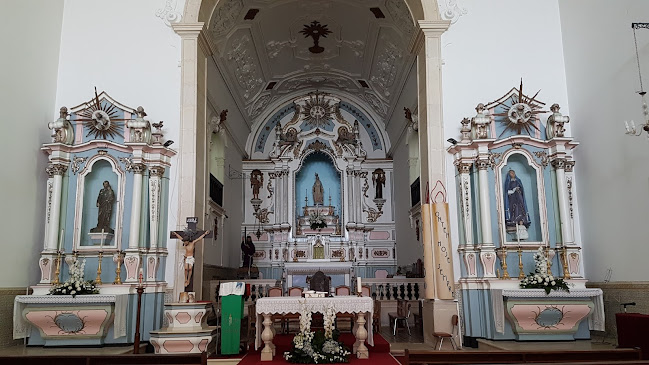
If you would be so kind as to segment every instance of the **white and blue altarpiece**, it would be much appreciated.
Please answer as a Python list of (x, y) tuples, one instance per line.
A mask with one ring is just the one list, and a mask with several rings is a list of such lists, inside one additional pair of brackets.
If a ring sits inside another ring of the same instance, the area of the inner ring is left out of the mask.
[(353, 286), (349, 279), (355, 277), (373, 277), (377, 269), (393, 274), (396, 267), (395, 230), (393, 196), (393, 161), (387, 154), (390, 143), (381, 121), (352, 100), (327, 93), (314, 92), (296, 98), (272, 110), (255, 125), (247, 143), (250, 159), (243, 162), (243, 175), (245, 179), (244, 218), (240, 233), (252, 237), (256, 248), (253, 261), (263, 278), (282, 280), (287, 287), (306, 286), (307, 276), (321, 270), (331, 277), (333, 287), (340, 285)]
[[(575, 163), (573, 152), (578, 145), (566, 132), (568, 117), (561, 114), (559, 105), (555, 104), (549, 107), (538, 99), (538, 93), (532, 97), (524, 94), (522, 81), (520, 87), (512, 89), (497, 101), (476, 106), (476, 116), (462, 120), (460, 140), (449, 148), (457, 168), (456, 180), (461, 271), (460, 285), (463, 332), (469, 339), (483, 338), (499, 340), (561, 340), (590, 338), (589, 329), (603, 329), (603, 313), (600, 289), (585, 289), (581, 244), (575, 236), (576, 198), (573, 170)], [(540, 246), (549, 259), (551, 274), (570, 283), (570, 292), (553, 291), (548, 295), (541, 289), (520, 289), (521, 278), (535, 271), (534, 255)]]
[[(61, 108), (59, 118), (49, 124), (53, 142), (42, 145), (42, 150), (48, 155), (47, 180), (43, 183), (47, 199), (43, 210), (45, 230), (43, 249), (33, 269), (40, 270), (40, 282), (32, 287), (33, 295), (16, 297), (14, 318), (14, 338), (30, 337), (27, 344), (53, 346), (120, 344), (133, 342), (137, 303), (136, 286), (143, 285), (145, 289), (142, 299), (142, 340), (148, 340), (149, 331), (161, 327), (165, 291), (166, 231), (170, 161), (176, 152), (164, 145), (162, 123), (150, 123), (143, 108), (134, 109), (117, 102), (104, 92), (96, 94), (92, 99), (71, 109)], [(76, 261), (85, 262), (84, 275), (86, 280), (93, 280), (98, 284), (99, 295), (46, 295), (52, 287), (69, 279), (69, 268)]]

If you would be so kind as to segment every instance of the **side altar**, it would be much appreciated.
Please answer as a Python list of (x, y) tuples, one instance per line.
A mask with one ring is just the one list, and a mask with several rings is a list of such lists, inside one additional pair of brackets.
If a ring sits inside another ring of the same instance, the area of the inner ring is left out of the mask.
[[(137, 286), (143, 286), (141, 332), (145, 341), (149, 341), (149, 331), (161, 327), (166, 287), (165, 276), (167, 253), (165, 234), (167, 218), (169, 172), (172, 157), (176, 154), (163, 139), (163, 122), (150, 123), (142, 106), (135, 109), (118, 102), (106, 93), (95, 93), (90, 100), (70, 109), (62, 106), (58, 119), (48, 125), (52, 132), (52, 141), (41, 148), (48, 156), (47, 179), (42, 183), (47, 197), (43, 220), (45, 234), (42, 251), (33, 269), (40, 271), (40, 281), (31, 287), (34, 295), (16, 297), (14, 309), (14, 338), (29, 338), (28, 344), (50, 346), (124, 344), (134, 342), (137, 307)], [(58, 295), (49, 295), (55, 287)]]
[(461, 120), (460, 137), (448, 149), (458, 170), (456, 178), (461, 275), (460, 279), (464, 333), (467, 339), (484, 338), (496, 340), (569, 340), (590, 338), (590, 330), (604, 330), (602, 291), (598, 289), (586, 289), (581, 244), (578, 233), (578, 206), (574, 170), (575, 162), (574, 150), (580, 145), (569, 134), (567, 128), (570, 118), (562, 114), (558, 104), (548, 106), (540, 100), (539, 91), (531, 97), (524, 93), (522, 82), (494, 102), (477, 104), (475, 117)]
[[(374, 277), (376, 271), (396, 273), (396, 235), (393, 199), (393, 162), (389, 155), (390, 142), (381, 117), (351, 101), (329, 93), (316, 91), (298, 97), (260, 116), (247, 143), (250, 158), (244, 162), (240, 177), (246, 179), (244, 214), (241, 234), (254, 242), (254, 252), (250, 254), (253, 266), (257, 268), (261, 278), (286, 281), (290, 277), (291, 286), (304, 285), (303, 279), (291, 274), (297, 264), (303, 272), (334, 271), (344, 264), (347, 276)], [(333, 280), (334, 285), (349, 285), (349, 278), (342, 276)]]

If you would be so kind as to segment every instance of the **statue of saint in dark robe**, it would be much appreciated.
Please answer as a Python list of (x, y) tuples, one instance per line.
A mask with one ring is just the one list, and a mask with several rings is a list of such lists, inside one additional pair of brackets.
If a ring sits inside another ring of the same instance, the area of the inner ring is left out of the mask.
[(529, 228), (530, 222), (524, 194), (524, 189), (521, 180), (516, 175), (515, 170), (509, 170), (505, 180), (503, 188), (504, 192), (505, 220), (507, 227), (516, 227), (517, 224), (525, 226), (525, 228)]
[(315, 173), (315, 180), (314, 184), (312, 188), (312, 193), (313, 197), (314, 205), (319, 205), (317, 204), (323, 205), (324, 199), (324, 191), (323, 186), (321, 182), (317, 173)]
[(241, 244), (241, 248), (243, 260), (242, 268), (248, 268), (252, 267), (253, 259), (254, 254), (256, 249), (251, 237), (252, 236), (247, 236), (245, 240)]
[(112, 214), (113, 206), (115, 199), (115, 194), (113, 190), (108, 181), (103, 181), (103, 187), (100, 191), (97, 200), (96, 205), (99, 209), (97, 226), (90, 231), (94, 233), (100, 232), (98, 233), (104, 232), (113, 234), (114, 230), (110, 226), (110, 222)]

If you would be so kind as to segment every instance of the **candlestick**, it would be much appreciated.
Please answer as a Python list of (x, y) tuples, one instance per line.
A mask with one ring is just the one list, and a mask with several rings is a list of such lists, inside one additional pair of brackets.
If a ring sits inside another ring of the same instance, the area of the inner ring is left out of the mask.
[[(121, 265), (122, 261), (121, 252), (117, 251), (119, 252), (115, 253), (116, 257), (116, 263), (117, 265), (115, 273), (115, 278), (113, 284), (121, 284)], [(114, 256), (114, 260), (115, 262), (115, 258)]]
[(61, 231), (59, 241), (57, 247), (57, 251), (60, 251), (62, 249), (64, 238), (64, 229), (61, 229)]
[(57, 252), (56, 264), (56, 268), (54, 276), (54, 279), (53, 279), (51, 284), (54, 285), (59, 285), (60, 283), (60, 278), (59, 280), (60, 275), (61, 257), (61, 252), (59, 249)]
[(519, 270), (519, 274), (518, 278), (520, 279), (524, 279), (525, 277), (524, 271), (523, 269), (522, 254), (522, 250), (520, 244), (518, 247)]
[(547, 246), (546, 247), (546, 260), (547, 270), (547, 274), (550, 275), (552, 274), (551, 269), (552, 264), (550, 256), (550, 249), (549, 245)]
[(501, 265), (503, 270), (503, 274), (501, 278), (501, 279), (505, 280), (506, 279), (510, 279), (510, 276), (507, 269), (507, 261), (506, 263), (507, 252), (506, 248), (503, 244), (502, 248)]
[(561, 257), (563, 268), (563, 273), (564, 279), (571, 279), (571, 278), (568, 267), (567, 254), (567, 249), (565, 245), (562, 248), (561, 253)]
[(140, 268), (139, 270), (139, 274), (138, 281), (140, 286), (142, 286), (143, 282), (143, 268)]
[(103, 251), (100, 251), (99, 253), (98, 260), (97, 277), (96, 275), (95, 284), (98, 285), (102, 285), (101, 276), (102, 268), (101, 270), (103, 255)]

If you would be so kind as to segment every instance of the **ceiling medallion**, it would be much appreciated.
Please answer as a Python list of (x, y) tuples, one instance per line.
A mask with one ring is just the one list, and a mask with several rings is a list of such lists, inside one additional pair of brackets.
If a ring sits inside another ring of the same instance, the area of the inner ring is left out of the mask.
[(309, 94), (309, 99), (307, 99), (302, 113), (305, 121), (305, 125), (311, 128), (324, 128), (328, 123), (334, 111), (334, 105), (330, 104), (330, 100), (325, 100), (323, 93), (316, 92)]
[(324, 37), (326, 38), (328, 34), (332, 33), (328, 28), (328, 26), (317, 21), (313, 21), (312, 23), (304, 26), (304, 28), (299, 32), (304, 35), (305, 38), (312, 37), (314, 42), (313, 46), (308, 48), (310, 52), (315, 54), (322, 53), (325, 49), (319, 45), (319, 38)]
[(532, 131), (532, 128), (539, 130), (535, 123), (538, 119), (538, 114), (545, 113), (548, 111), (541, 110), (542, 104), (535, 99), (540, 90), (531, 98), (523, 94), (523, 83), (521, 78), (520, 87), (517, 94), (512, 95), (513, 104), (510, 107), (503, 102), (499, 103), (505, 110), (504, 112), (492, 114), (496, 116), (506, 117), (501, 121), (506, 124), (506, 127), (501, 134), (501, 136), (509, 129), (519, 134), (524, 130), (531, 135)]
[(102, 105), (98, 97), (97, 91), (95, 86), (95, 98), (86, 104), (87, 107), (78, 113), (81, 118), (76, 119), (77, 121), (81, 121), (89, 131), (86, 137), (87, 137), (93, 134), (95, 139), (99, 138), (104, 139), (108, 137), (123, 136), (121, 133), (122, 126), (117, 122), (122, 122), (129, 119), (118, 118), (117, 110), (115, 105), (106, 104)]

